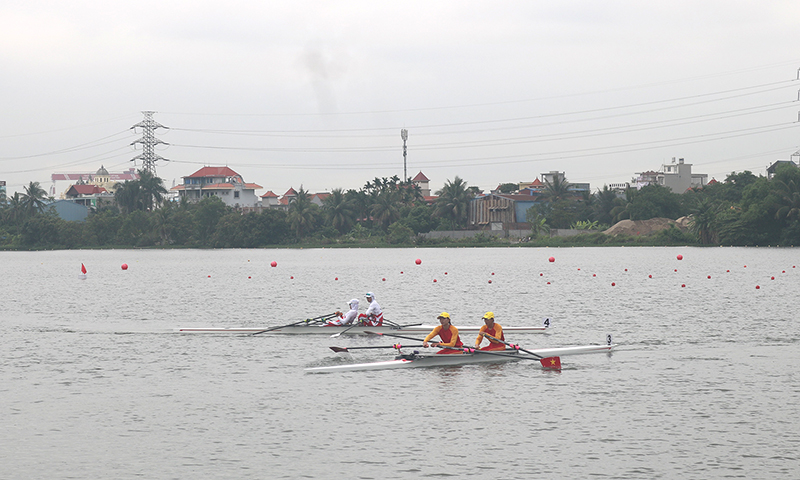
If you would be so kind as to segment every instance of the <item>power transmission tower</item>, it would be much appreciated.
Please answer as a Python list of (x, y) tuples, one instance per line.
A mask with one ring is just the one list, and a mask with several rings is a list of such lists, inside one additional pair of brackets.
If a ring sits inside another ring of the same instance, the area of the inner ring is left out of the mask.
[(130, 160), (134, 162), (141, 160), (143, 169), (149, 171), (154, 176), (156, 176), (156, 162), (160, 160), (169, 161), (155, 153), (155, 146), (159, 144), (170, 145), (160, 140), (155, 137), (155, 130), (158, 128), (168, 128), (156, 122), (153, 118), (154, 111), (143, 111), (144, 116), (144, 120), (131, 127), (131, 129), (141, 128), (143, 137), (131, 143), (131, 145), (142, 144), (142, 153)]

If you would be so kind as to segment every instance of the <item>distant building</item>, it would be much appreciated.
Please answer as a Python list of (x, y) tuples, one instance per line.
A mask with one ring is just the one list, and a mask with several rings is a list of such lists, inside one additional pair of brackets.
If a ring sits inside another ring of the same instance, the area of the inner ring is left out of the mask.
[(310, 194), (310, 197), (311, 203), (315, 204), (320, 207), (322, 207), (325, 199), (329, 196), (330, 196), (330, 193), (324, 192), (320, 193)]
[(632, 181), (638, 189), (651, 184), (655, 184), (667, 187), (673, 192), (681, 194), (692, 188), (705, 186), (707, 183), (707, 174), (700, 174), (692, 173), (692, 164), (685, 163), (683, 157), (676, 160), (673, 156), (672, 163), (668, 164), (663, 164), (658, 172), (651, 171), (639, 173)]
[(278, 195), (270, 190), (266, 193), (261, 196), (262, 207), (269, 208), (274, 208), (280, 206)]
[(520, 224), (527, 222), (526, 213), (529, 208), (539, 202), (539, 195), (523, 194), (497, 194), (493, 193), (470, 200), (468, 215), (468, 225), (482, 229), (499, 230), (522, 228), (529, 228), (528, 224), (520, 227)]
[(115, 201), (114, 194), (108, 192), (105, 188), (94, 185), (77, 184), (72, 186), (63, 194), (65, 199), (74, 203), (95, 209), (107, 205), (113, 205)]
[(90, 211), (89, 207), (67, 200), (57, 200), (45, 205), (45, 209), (49, 208), (56, 212), (59, 217), (67, 221), (83, 222), (88, 216)]
[[(51, 174), (51, 181), (53, 182), (50, 188), (50, 196), (56, 196), (56, 186), (57, 182), (68, 181), (70, 186), (74, 184), (90, 184), (105, 188), (109, 193), (113, 193), (115, 189), (115, 184), (123, 182), (137, 180), (139, 177), (134, 168), (130, 168), (126, 171), (117, 173), (110, 173), (101, 165), (100, 169), (92, 173), (55, 173)], [(65, 198), (65, 192), (61, 193), (61, 198)]]
[(254, 208), (258, 206), (258, 198), (254, 191), (263, 187), (254, 183), (245, 183), (240, 175), (228, 167), (212, 167), (208, 166), (202, 168), (189, 176), (183, 177), (184, 183), (173, 187), (170, 191), (177, 191), (180, 197), (193, 202), (199, 202), (202, 198), (213, 197), (220, 198), (226, 205), (236, 208)]
[(797, 168), (798, 166), (796, 163), (790, 160), (779, 160), (770, 165), (767, 169), (767, 178), (771, 180), (774, 176), (778, 167), (782, 165), (788, 165)]
[(410, 181), (418, 186), (423, 197), (431, 197), (431, 191), (429, 185), (429, 180), (421, 171)]

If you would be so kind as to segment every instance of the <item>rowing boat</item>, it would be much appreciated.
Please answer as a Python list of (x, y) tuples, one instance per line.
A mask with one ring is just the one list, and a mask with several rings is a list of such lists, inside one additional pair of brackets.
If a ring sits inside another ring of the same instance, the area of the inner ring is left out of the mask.
[[(330, 326), (308, 325), (292, 325), (271, 329), (267, 327), (187, 327), (174, 329), (175, 332), (182, 333), (238, 334), (249, 334), (261, 332), (272, 334), (323, 334), (328, 335), (340, 333), (347, 335), (362, 335), (369, 331), (380, 333), (429, 333), (437, 326), (431, 325), (412, 325), (395, 327), (391, 326), (372, 327), (364, 326)], [(504, 332), (525, 333), (546, 333), (549, 327), (520, 326), (518, 327), (503, 327)], [(464, 333), (476, 333), (480, 330), (480, 326), (458, 326), (459, 332)]]
[[(367, 363), (362, 363), (306, 368), (305, 373), (326, 373), (356, 371), (385, 370), (390, 369), (435, 367), (442, 366), (456, 366), (489, 363), (497, 363), (527, 359), (537, 359), (532, 355), (521, 353), (515, 349), (508, 349), (499, 351), (483, 351), (472, 353), (436, 355), (424, 355), (416, 353), (399, 355), (392, 360)], [(607, 345), (594, 345), (533, 349), (527, 351), (543, 358), (594, 353), (611, 352), (616, 345), (609, 344)]]

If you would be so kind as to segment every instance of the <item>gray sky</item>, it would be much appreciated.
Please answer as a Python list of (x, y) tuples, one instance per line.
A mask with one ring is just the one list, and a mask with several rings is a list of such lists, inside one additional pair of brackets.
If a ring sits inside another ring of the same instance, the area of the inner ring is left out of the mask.
[[(171, 162), (158, 164), (157, 172), (170, 186), (205, 165), (228, 165), (249, 181), (280, 194), (301, 186), (312, 192), (357, 188), (376, 177), (403, 176), (401, 128), (409, 129), (407, 175), (425, 172), (434, 191), (456, 176), (487, 190), (505, 182), (531, 181), (544, 171), (563, 171), (570, 182), (590, 182), (593, 189), (630, 179), (638, 172), (657, 169), (673, 157), (685, 158), (695, 171), (721, 180), (732, 171), (762, 174), (774, 160), (787, 159), (800, 148), (800, 47), (800, 1), (783, 1), (403, 1), (137, 1), (10, 1), (0, 2), (0, 84), (3, 114), (0, 120), (0, 180), (7, 180), (9, 195), (35, 180), (49, 191), (51, 173), (96, 171), (103, 164), (111, 173), (128, 169), (140, 151), (130, 146), (142, 133), (131, 130), (146, 109), (156, 111), (155, 120), (171, 129), (158, 129), (160, 139), (171, 144), (157, 151)], [(69, 186), (60, 181), (57, 195)]]

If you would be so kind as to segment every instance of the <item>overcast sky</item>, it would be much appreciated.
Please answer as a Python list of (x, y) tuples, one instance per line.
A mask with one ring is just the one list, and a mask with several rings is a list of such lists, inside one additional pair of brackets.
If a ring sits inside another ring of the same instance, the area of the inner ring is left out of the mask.
[[(281, 195), (291, 187), (316, 192), (360, 187), (375, 177), (403, 176), (401, 128), (408, 129), (407, 173), (411, 178), (422, 170), (435, 190), (456, 176), (487, 191), (501, 183), (531, 181), (544, 172), (563, 171), (570, 182), (590, 182), (593, 190), (605, 184), (627, 182), (638, 172), (656, 170), (676, 156), (693, 165), (693, 171), (721, 180), (733, 171), (760, 174), (777, 159), (787, 160), (800, 149), (800, 38), (798, 1), (529, 1), (236, 1), (7, 1), (0, 2), (0, 99), (0, 179), (7, 182), (9, 196), (34, 180), (50, 191), (52, 173), (127, 170), (141, 151), (130, 145), (142, 135), (131, 127), (143, 119), (142, 110), (156, 111), (155, 120), (170, 129), (158, 129), (159, 154), (170, 161), (157, 164), (157, 173), (170, 187), (205, 165), (228, 165), (245, 179)], [(59, 181), (57, 196), (69, 186)]]

